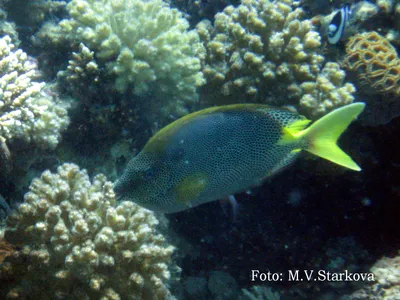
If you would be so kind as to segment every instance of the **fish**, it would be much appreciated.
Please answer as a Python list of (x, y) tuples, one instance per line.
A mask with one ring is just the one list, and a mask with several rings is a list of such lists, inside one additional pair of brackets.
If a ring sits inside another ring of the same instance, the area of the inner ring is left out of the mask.
[(327, 34), (327, 38), (329, 43), (334, 45), (348, 38), (352, 35), (359, 31), (359, 27), (365, 22), (375, 16), (379, 11), (378, 6), (374, 4), (367, 1), (361, 1), (351, 5), (347, 4), (343, 5), (340, 9), (335, 11), (327, 17), (327, 21), (323, 21), (323, 32)]
[(338, 108), (314, 122), (299, 114), (292, 111), (260, 104), (238, 104), (207, 108), (185, 116), (164, 127), (149, 140), (140, 153), (129, 162), (123, 174), (114, 184), (117, 201), (132, 201), (146, 208), (157, 212), (170, 213), (182, 211), (209, 202), (226, 198), (237, 193), (244, 192), (254, 187), (260, 186), (265, 180), (291, 164), (299, 155), (304, 150), (352, 170), (358, 171), (362, 170), (351, 158), (337, 146), (337, 140), (353, 120), (364, 110), (365, 103), (359, 102)]
[(328, 42), (331, 44), (335, 44), (337, 43), (343, 38), (349, 23), (349, 20), (351, 16), (352, 12), (350, 4), (346, 4), (334, 14), (331, 20), (328, 25)]

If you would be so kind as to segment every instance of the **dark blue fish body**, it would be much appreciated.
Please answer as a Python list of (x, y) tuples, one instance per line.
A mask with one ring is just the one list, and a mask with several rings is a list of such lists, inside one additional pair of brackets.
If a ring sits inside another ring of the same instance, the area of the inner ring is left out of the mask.
[(243, 192), (253, 187), (261, 185), (264, 180), (290, 164), (299, 154), (302, 149), (351, 169), (360, 171), (356, 163), (336, 145), (336, 140), (351, 122), (364, 109), (364, 104), (356, 103), (336, 110), (325, 116), (307, 128), (311, 121), (302, 116), (287, 110), (254, 104), (245, 104), (214, 107), (190, 114), (168, 125), (151, 138), (144, 148), (128, 165), (124, 173), (114, 186), (118, 199), (133, 201), (152, 210), (171, 213), (187, 209), (207, 202), (226, 198), (236, 193)]

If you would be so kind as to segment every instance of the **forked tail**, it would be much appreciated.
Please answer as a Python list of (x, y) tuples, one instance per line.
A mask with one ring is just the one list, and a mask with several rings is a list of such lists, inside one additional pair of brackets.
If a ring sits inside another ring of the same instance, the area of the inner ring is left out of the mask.
[(312, 125), (298, 133), (300, 137), (306, 138), (308, 141), (308, 147), (304, 149), (318, 156), (355, 171), (360, 171), (361, 169), (344, 151), (339, 148), (337, 141), (342, 133), (344, 132), (352, 121), (356, 119), (359, 114), (363, 111), (365, 104), (360, 102), (344, 106), (333, 111), (323, 117), (312, 124)]

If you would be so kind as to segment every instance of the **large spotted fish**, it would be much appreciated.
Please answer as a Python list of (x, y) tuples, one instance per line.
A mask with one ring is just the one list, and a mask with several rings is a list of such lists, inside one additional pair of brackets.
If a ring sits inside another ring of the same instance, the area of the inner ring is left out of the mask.
[(337, 139), (348, 126), (364, 109), (364, 103), (354, 103), (335, 110), (308, 126), (311, 121), (300, 115), (290, 111), (257, 104), (243, 104), (209, 108), (188, 115), (170, 124), (153, 136), (138, 155), (130, 161), (124, 173), (114, 186), (118, 199), (133, 201), (151, 210), (169, 213), (181, 211), (208, 202), (225, 198), (259, 185), (267, 178), (289, 164), (304, 150), (353, 170), (359, 171), (360, 167), (336, 145)]

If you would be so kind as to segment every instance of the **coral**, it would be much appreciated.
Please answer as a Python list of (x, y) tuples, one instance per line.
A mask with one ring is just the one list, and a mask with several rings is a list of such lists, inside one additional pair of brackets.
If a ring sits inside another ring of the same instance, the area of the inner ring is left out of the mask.
[(396, 285), (400, 289), (400, 256), (392, 258), (384, 257), (377, 262), (371, 269), (371, 271), (375, 276), (376, 281), (381, 285), (387, 287)]
[(377, 0), (376, 3), (377, 5), (383, 13), (388, 13), (386, 14), (392, 13), (395, 5), (394, 0)]
[(11, 158), (11, 154), (9, 149), (6, 143), (6, 139), (1, 136), (0, 137), (0, 179), (5, 179), (4, 177), (8, 175), (12, 168)]
[(375, 31), (354, 35), (346, 45), (346, 56), (344, 62), (345, 67), (357, 74), (358, 78), (363, 85), (370, 87), (375, 90), (376, 93), (389, 93), (400, 97), (400, 60), (395, 49), (386, 38), (380, 35)]
[[(0, 222), (3, 226), (3, 222), (11, 212), (11, 210), (10, 206), (4, 198), (0, 194)], [(1, 257), (0, 260), (0, 265), (2, 261), (1, 262)], [(0, 230), (1, 232), (1, 228)]]
[(32, 32), (36, 30), (45, 20), (51, 16), (51, 18), (55, 18), (57, 14), (62, 12), (65, 8), (66, 4), (66, 1), (54, 0), (56, 1), (48, 0), (18, 0), (16, 1), (11, 1), (4, 5), (5, 9), (7, 10), (8, 16), (11, 19), (20, 27), (28, 28)]
[(40, 178), (34, 179), (24, 200), (16, 212), (8, 218), (4, 236), (5, 240), (22, 248), (18, 255), (10, 256), (1, 267), (2, 280), (15, 281), (10, 287), (6, 297), (13, 298), (25, 298), (29, 292), (30, 299), (165, 299), (169, 293), (166, 284), (170, 277), (169, 267), (174, 248), (166, 243), (165, 239), (155, 228), (158, 222), (153, 213), (131, 202), (116, 203), (113, 186), (104, 175), (96, 175), (91, 183), (86, 171), (73, 164), (64, 164), (58, 168), (57, 173), (45, 171)]
[(91, 0), (73, 0), (66, 7), (72, 19), (64, 20), (59, 24), (71, 40), (83, 43), (93, 51), (98, 62), (105, 64), (109, 73), (116, 76), (115, 86), (119, 91), (124, 92), (133, 85), (135, 95), (143, 95), (150, 92), (159, 99), (169, 99), (163, 103), (171, 105), (180, 114), (186, 113), (186, 105), (197, 101), (197, 87), (203, 84), (204, 80), (201, 71), (201, 58), (204, 54), (204, 49), (195, 30), (187, 31), (189, 24), (177, 9), (171, 9), (166, 3), (161, 0), (146, 1), (142, 0), (99, 1)]
[[(273, 1), (265, 0), (243, 0), (241, 5), (237, 7), (229, 6), (221, 13), (216, 15), (213, 27), (204, 21), (197, 26), (200, 37), (206, 45), (207, 53), (206, 63), (203, 72), (207, 80), (207, 85), (204, 89), (221, 97), (225, 96), (225, 102), (242, 102), (246, 101), (261, 102), (276, 105), (299, 104), (300, 110), (303, 103), (310, 101), (300, 101), (309, 92), (303, 90), (302, 84), (307, 83), (321, 88), (322, 94), (333, 85), (341, 87), (342, 80), (330, 84), (326, 87), (317, 82), (325, 61), (321, 48), (321, 38), (319, 34), (314, 28), (310, 20), (305, 19), (305, 12), (300, 8), (293, 8), (294, 1), (288, 0)], [(317, 101), (332, 101), (331, 108), (347, 104), (329, 98), (329, 93)], [(321, 112), (320, 103), (316, 103), (311, 115), (316, 118)], [(338, 69), (335, 73), (345, 74)], [(329, 80), (332, 76), (322, 75)], [(346, 99), (351, 99), (351, 95), (346, 95)], [(310, 111), (310, 105), (304, 111)], [(352, 90), (346, 87), (346, 91)]]
[(384, 257), (379, 260), (372, 266), (370, 270), (374, 275), (374, 281), (368, 285), (350, 295), (343, 296), (343, 300), (352, 300), (385, 299), (400, 299), (400, 256), (397, 256), (393, 258)]
[(64, 83), (62, 86), (66, 87), (74, 96), (78, 98), (85, 94), (88, 95), (95, 92), (103, 86), (100, 83), (100, 69), (97, 63), (94, 58), (94, 52), (81, 43), (79, 46), (79, 52), (73, 52), (73, 59), (69, 61), (68, 68), (64, 71), (60, 71), (57, 75), (60, 81)]
[(340, 106), (352, 103), (354, 100), (353, 94), (356, 90), (353, 84), (344, 82), (345, 76), (345, 72), (341, 70), (339, 64), (331, 62), (328, 62), (322, 69), (315, 82), (305, 82), (300, 85), (304, 93), (300, 101), (301, 110), (308, 116), (312, 118), (317, 118)]
[[(14, 245), (11, 244), (7, 242), (2, 238), (0, 238), (0, 264), (2, 264), (4, 262), (5, 258), (14, 254), (16, 250)], [(1, 195), (0, 198), (1, 200)]]
[(243, 300), (279, 300), (280, 296), (279, 292), (273, 290), (271, 287), (267, 286), (253, 286), (249, 289), (242, 289), (243, 294), (240, 299)]
[(59, 50), (65, 48), (69, 48), (70, 42), (61, 27), (54, 21), (45, 22), (32, 38), (32, 42), (35, 47), (42, 48), (50, 48), (50, 46)]
[(60, 132), (68, 126), (69, 121), (65, 107), (66, 104), (56, 103), (51, 95), (47, 95), (44, 88), (45, 82), (34, 82), (37, 73), (36, 64), (21, 50), (13, 50), (14, 46), (11, 42), (11, 37), (5, 36), (0, 41), (0, 135), (6, 139), (10, 140), (17, 138), (27, 141), (33, 141), (39, 146), (43, 148), (55, 148), (60, 138)]
[(16, 27), (16, 23), (7, 21), (7, 16), (5, 12), (4, 13), (0, 8), (0, 36), (3, 37), (7, 35), (11, 38), (12, 44), (16, 47), (20, 46), (19, 45), (20, 41), (18, 37), (18, 33)]
[(208, 0), (166, 0), (166, 2), (169, 2), (172, 7), (175, 7), (182, 11), (186, 13), (191, 24), (192, 25), (196, 25), (200, 20), (204, 19), (208, 19), (212, 20), (217, 12), (222, 11), (226, 6), (231, 5), (238, 5), (240, 2), (240, 0), (213, 0), (212, 2)]

